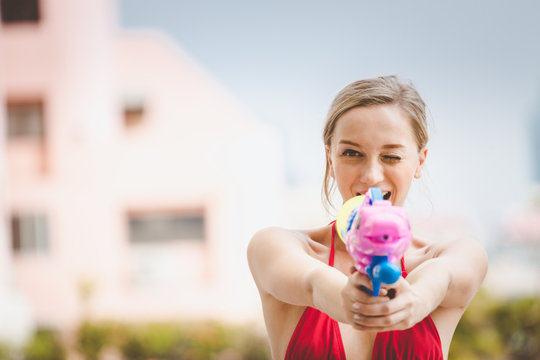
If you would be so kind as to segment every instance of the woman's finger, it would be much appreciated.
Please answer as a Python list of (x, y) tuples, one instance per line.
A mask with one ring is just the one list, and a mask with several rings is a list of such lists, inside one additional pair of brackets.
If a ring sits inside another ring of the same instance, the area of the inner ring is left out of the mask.
[(410, 324), (410, 311), (407, 309), (401, 309), (400, 311), (384, 316), (366, 316), (358, 314), (353, 314), (353, 324), (355, 328), (361, 330), (380, 331), (399, 330), (408, 328), (414, 324)]

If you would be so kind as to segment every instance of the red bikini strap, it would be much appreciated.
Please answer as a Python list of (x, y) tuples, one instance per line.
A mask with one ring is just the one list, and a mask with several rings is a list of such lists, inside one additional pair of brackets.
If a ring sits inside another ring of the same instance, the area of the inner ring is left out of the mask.
[(405, 268), (404, 257), (404, 255), (401, 259), (401, 264), (402, 274), (403, 278), (406, 278), (408, 274)]

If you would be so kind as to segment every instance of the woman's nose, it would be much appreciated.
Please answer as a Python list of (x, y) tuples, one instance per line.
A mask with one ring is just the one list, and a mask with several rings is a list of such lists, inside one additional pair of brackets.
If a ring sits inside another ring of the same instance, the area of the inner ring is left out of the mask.
[(382, 165), (375, 161), (366, 164), (361, 177), (361, 181), (365, 184), (369, 186), (376, 185), (383, 181), (384, 178)]

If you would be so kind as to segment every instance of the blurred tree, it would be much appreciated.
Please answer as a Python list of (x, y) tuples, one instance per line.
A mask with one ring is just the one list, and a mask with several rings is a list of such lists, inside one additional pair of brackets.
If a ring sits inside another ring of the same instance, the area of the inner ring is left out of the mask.
[(456, 330), (449, 352), (449, 360), (488, 359), (514, 359), (519, 360), (540, 359), (540, 299), (536, 297), (530, 297), (502, 300), (489, 295), (482, 290), (477, 295), (465, 313)]
[(0, 360), (5, 360), (10, 359), (10, 355), (11, 353), (10, 348), (11, 347), (6, 344), (0, 342)]
[(47, 329), (39, 329), (35, 332), (33, 337), (24, 349), (24, 360), (65, 360), (65, 352), (57, 333), (53, 330)]
[(110, 342), (111, 332), (115, 330), (113, 324), (101, 323), (93, 323), (86, 321), (80, 327), (78, 331), (77, 341), (78, 349), (85, 357), (86, 360), (95, 360), (99, 359), (99, 356), (104, 347)]

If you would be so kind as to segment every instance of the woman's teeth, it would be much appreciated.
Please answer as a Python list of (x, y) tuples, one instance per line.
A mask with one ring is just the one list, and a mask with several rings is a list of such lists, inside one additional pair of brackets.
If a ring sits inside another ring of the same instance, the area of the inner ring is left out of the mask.
[[(391, 194), (391, 193), (389, 190), (387, 193), (386, 191), (383, 195), (383, 199), (385, 200), (388, 200), (390, 198)], [(359, 192), (358, 192), (357, 191), (356, 196), (359, 196), (363, 194)]]

